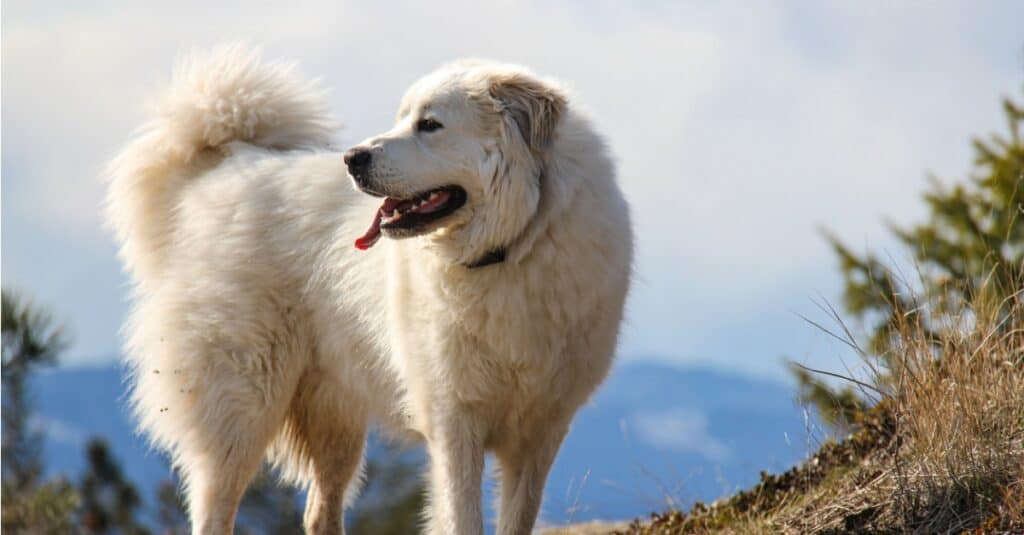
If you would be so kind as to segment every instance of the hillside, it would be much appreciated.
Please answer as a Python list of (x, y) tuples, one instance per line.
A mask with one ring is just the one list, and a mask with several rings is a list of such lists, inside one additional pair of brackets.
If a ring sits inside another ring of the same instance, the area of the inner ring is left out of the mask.
[(916, 323), (904, 323), (894, 337), (894, 350), (901, 351), (897, 369), (890, 370), (895, 381), (872, 408), (856, 412), (855, 432), (839, 442), (827, 442), (803, 464), (777, 475), (761, 474), (760, 482), (748, 489), (709, 504), (699, 503), (688, 509), (673, 509), (627, 524), (574, 526), (551, 533), (626, 533), (639, 535), (745, 533), (1024, 533), (1024, 292), (1018, 290), (997, 306), (973, 306), (969, 323), (960, 316), (945, 329), (926, 330)]
[(914, 260), (911, 266), (898, 266), (890, 253), (857, 252), (834, 235), (829, 235), (844, 278), (843, 308), (868, 331), (856, 337), (837, 311), (827, 304), (821, 307), (837, 324), (836, 332), (821, 328), (857, 352), (869, 374), (862, 379), (847, 376), (848, 385), (838, 389), (805, 370), (796, 370), (804, 400), (812, 401), (825, 422), (850, 424), (857, 431), (838, 444), (827, 444), (801, 466), (774, 477), (765, 474), (753, 488), (717, 502), (656, 515), (648, 521), (635, 521), (624, 531), (642, 533), (1024, 533), (1024, 190), (1024, 107), (1004, 98), (1003, 106), (1008, 132), (974, 139), (974, 166), (968, 179), (948, 186), (934, 179), (922, 197), (929, 211), (926, 219), (910, 226), (890, 225), (890, 229)]

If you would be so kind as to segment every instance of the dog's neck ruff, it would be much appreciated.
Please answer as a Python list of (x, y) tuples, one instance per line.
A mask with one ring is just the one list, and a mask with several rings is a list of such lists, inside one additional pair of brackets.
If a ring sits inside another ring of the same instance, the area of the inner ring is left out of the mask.
[(476, 269), (503, 262), (506, 258), (506, 252), (505, 248), (499, 248), (487, 252), (480, 258), (474, 261), (463, 265), (468, 269)]

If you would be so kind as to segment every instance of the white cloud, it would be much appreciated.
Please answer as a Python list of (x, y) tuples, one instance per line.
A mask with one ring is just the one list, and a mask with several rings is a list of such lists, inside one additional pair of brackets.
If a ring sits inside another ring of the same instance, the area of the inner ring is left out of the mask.
[[(1020, 35), (1005, 21), (1024, 17), (1020, 4), (978, 7), (960, 4), (875, 7), (789, 3), (643, 3), (630, 9), (612, 2), (580, 3), (372, 2), (252, 3), (78, 4), (21, 2), (4, 3), (3, 62), (4, 188), (4, 227), (47, 230), (109, 256), (110, 246), (99, 225), (98, 208), (103, 190), (97, 172), (142, 119), (143, 99), (165, 79), (175, 56), (188, 47), (237, 38), (264, 45), (267, 56), (293, 58), (333, 91), (332, 104), (347, 127), (340, 138), (351, 142), (387, 127), (401, 92), (417, 76), (445, 61), (464, 56), (487, 56), (522, 63), (567, 81), (610, 140), (621, 167), (622, 182), (634, 209), (638, 240), (638, 284), (632, 296), (623, 352), (669, 355), (678, 360), (714, 353), (735, 364), (747, 355), (730, 355), (734, 324), (752, 324), (746, 314), (780, 307), (779, 296), (813, 296), (835, 271), (831, 254), (815, 230), (825, 224), (854, 244), (887, 245), (882, 216), (905, 222), (921, 212), (917, 196), (929, 168), (944, 177), (962, 177), (970, 159), (967, 137), (999, 126), (998, 95), (1020, 85)], [(30, 287), (41, 283), (36, 270), (82, 277), (83, 258), (37, 267), (30, 258), (7, 259), (3, 263)], [(114, 350), (114, 332), (107, 333), (108, 351)], [(104, 314), (120, 316), (120, 304)]]
[(704, 412), (691, 408), (677, 407), (662, 411), (640, 411), (631, 416), (630, 421), (640, 440), (656, 448), (688, 453), (695, 453), (713, 462), (723, 462), (731, 456), (731, 449), (720, 440), (712, 435), (708, 428), (708, 420)]

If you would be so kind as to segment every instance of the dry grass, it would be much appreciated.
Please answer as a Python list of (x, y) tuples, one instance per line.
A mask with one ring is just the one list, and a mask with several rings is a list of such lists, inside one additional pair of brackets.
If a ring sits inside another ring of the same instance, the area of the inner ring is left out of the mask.
[(956, 318), (957, 324), (972, 323), (971, 329), (946, 325), (935, 344), (919, 335), (917, 325), (902, 326), (898, 347), (904, 365), (895, 372), (897, 384), (893, 397), (898, 433), (906, 439), (895, 461), (891, 495), (907, 526), (925, 532), (957, 531), (981, 525), (1001, 509), (1009, 519), (1021, 516), (1020, 488), (1024, 483), (1024, 301), (1024, 294), (1018, 292), (1000, 306), (976, 305), (977, 315), (971, 318)]
[(672, 511), (632, 525), (627, 531), (633, 533), (1024, 533), (1024, 290), (1018, 290), (999, 304), (976, 299), (969, 313), (927, 327), (904, 321), (894, 335), (895, 369), (876, 371), (883, 400), (857, 422), (859, 431), (839, 443), (828, 443), (804, 465), (778, 476), (764, 475), (756, 487), (710, 505), (699, 504), (687, 513)]

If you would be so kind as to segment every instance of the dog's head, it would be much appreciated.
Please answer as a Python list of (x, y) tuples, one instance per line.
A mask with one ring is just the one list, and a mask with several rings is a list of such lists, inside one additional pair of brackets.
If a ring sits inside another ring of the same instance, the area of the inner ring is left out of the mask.
[(398, 238), (434, 233), (458, 241), (459, 254), (473, 255), (502, 248), (521, 234), (537, 211), (546, 161), (560, 119), (566, 111), (567, 101), (561, 90), (518, 67), (478, 61), (468, 61), (449, 65), (417, 81), (403, 97), (395, 127), (348, 150), (344, 158), (357, 189), (384, 198), (366, 234), (357, 241), (357, 247), (370, 248), (381, 235)]

